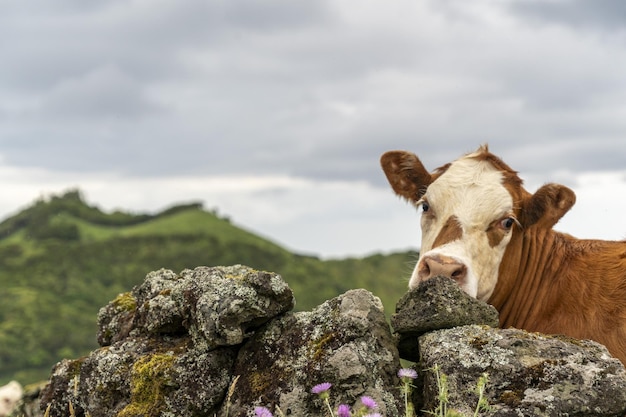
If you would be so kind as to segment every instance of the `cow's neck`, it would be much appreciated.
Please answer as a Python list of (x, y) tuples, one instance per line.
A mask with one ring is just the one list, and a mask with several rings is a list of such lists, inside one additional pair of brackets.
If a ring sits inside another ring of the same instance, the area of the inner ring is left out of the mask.
[(546, 317), (552, 314), (552, 309), (559, 307), (563, 299), (554, 299), (564, 293), (556, 288), (562, 286), (562, 278), (560, 272), (567, 260), (562, 257), (555, 257), (554, 253), (563, 253), (563, 246), (567, 244), (567, 238), (560, 234), (549, 229), (543, 229), (521, 233), (514, 237), (508, 246), (499, 270), (498, 282), (493, 295), (489, 301), (500, 312), (500, 325), (505, 328), (510, 327), (522, 328), (533, 331), (547, 330), (536, 326), (540, 322), (545, 322)]

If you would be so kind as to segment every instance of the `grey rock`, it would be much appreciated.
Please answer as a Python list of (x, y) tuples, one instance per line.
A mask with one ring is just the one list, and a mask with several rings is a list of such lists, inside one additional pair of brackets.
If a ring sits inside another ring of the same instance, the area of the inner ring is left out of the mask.
[(112, 302), (103, 307), (99, 310), (98, 317), (98, 327), (97, 340), (100, 346), (108, 346), (129, 336), (130, 331), (133, 329), (133, 322), (137, 308), (137, 302), (133, 295), (129, 292), (118, 295)]
[(438, 276), (423, 282), (416, 288), (407, 292), (399, 301), (396, 306), (396, 313), (391, 316), (391, 324), (394, 330), (399, 336), (398, 348), (403, 359), (419, 362), (418, 337), (427, 332), (439, 329), (444, 329), (473, 324), (483, 324), (497, 328), (499, 321), (498, 313), (495, 308), (468, 295), (452, 280), (446, 277)]
[(447, 376), (448, 408), (473, 415), (478, 398), (475, 392), (478, 379), (486, 372), (488, 376), (486, 395), (491, 410), (483, 415), (503, 417), (517, 416), (623, 416), (626, 412), (626, 371), (621, 362), (610, 355), (604, 346), (592, 341), (574, 339), (563, 336), (551, 336), (514, 329), (494, 329), (487, 326), (472, 325), (430, 332), (419, 338), (424, 374), (424, 406), (426, 410), (434, 410), (439, 403), (438, 397), (440, 392), (434, 368), (439, 369), (439, 374)]
[(172, 297), (179, 306), (189, 307), (189, 332), (195, 343), (207, 343), (209, 348), (217, 346), (230, 346), (240, 344), (253, 330), (274, 317), (292, 309), (295, 304), (295, 299), (291, 290), (278, 274), (272, 273), (260, 272), (244, 266), (237, 265), (232, 267), (214, 268), (205, 267), (182, 271), (183, 285), (172, 293)]
[(229, 267), (200, 267), (177, 274), (165, 269), (148, 274), (144, 282), (129, 293), (122, 294), (98, 312), (98, 340), (102, 347), (82, 359), (61, 361), (53, 370), (50, 381), (41, 391), (41, 408), (50, 407), (48, 415), (105, 416), (187, 416), (214, 415), (221, 405), (230, 384), (234, 362), (241, 343), (261, 325), (291, 309), (294, 303), (293, 293), (278, 274), (256, 271), (248, 267), (237, 265)]
[(324, 406), (317, 396), (309, 392), (314, 385), (324, 382), (331, 382), (330, 403), (334, 410), (341, 403), (354, 405), (360, 396), (366, 395), (372, 397), (379, 405), (379, 413), (389, 417), (398, 416), (402, 412), (396, 373), (400, 366), (398, 354), (380, 300), (365, 290), (352, 290), (326, 302), (311, 312), (303, 312), (288, 314), (269, 323), (242, 347), (235, 365), (234, 374), (240, 376), (234, 393), (228, 405), (231, 415), (245, 415), (250, 413), (254, 406), (264, 406), (276, 413), (276, 406), (286, 415), (304, 416), (327, 415)]
[(113, 415), (124, 416), (146, 416), (155, 415), (188, 416), (207, 415), (215, 413), (225, 394), (230, 380), (230, 373), (236, 353), (235, 348), (222, 348), (209, 351), (199, 351), (190, 346), (190, 341), (188, 337), (159, 339), (129, 338), (108, 347), (98, 349), (86, 357), (78, 360), (65, 360), (58, 364), (53, 371), (50, 382), (42, 391), (40, 399), (49, 409), (50, 415), (70, 415), (68, 407), (70, 403), (76, 416), (104, 417)]
[(142, 284), (134, 288), (131, 293), (122, 294), (99, 312), (98, 319), (99, 326), (98, 339), (101, 346), (106, 346), (129, 336), (132, 330), (134, 336), (167, 334), (172, 335), (189, 334), (196, 345), (203, 345), (210, 349), (220, 346), (230, 346), (239, 344), (250, 335), (252, 330), (276, 316), (292, 309), (295, 303), (292, 291), (278, 274), (259, 271), (240, 265), (224, 267), (199, 267), (193, 270), (183, 270), (180, 275), (165, 269), (149, 273)]

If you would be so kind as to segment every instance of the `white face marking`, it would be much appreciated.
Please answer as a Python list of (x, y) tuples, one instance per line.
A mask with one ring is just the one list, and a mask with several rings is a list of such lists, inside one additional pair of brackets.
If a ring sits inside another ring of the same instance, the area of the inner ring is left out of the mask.
[[(414, 289), (419, 283), (418, 269), (424, 257), (435, 255), (448, 257), (458, 261), (467, 267), (467, 274), (460, 286), (468, 294), (486, 302), (492, 293), (497, 281), (499, 266), (512, 233), (503, 232), (504, 236), (492, 247), (487, 232), (490, 227), (497, 227), (499, 220), (512, 215), (513, 205), (512, 197), (503, 184), (503, 174), (488, 162), (474, 159), (469, 155), (454, 162), (446, 171), (429, 186), (422, 200), (428, 203), (428, 211), (423, 212), (421, 221), (422, 235), (421, 254), (408, 286)], [(462, 230), (462, 237), (433, 248), (433, 245), (445, 223), (451, 216), (455, 216)]]

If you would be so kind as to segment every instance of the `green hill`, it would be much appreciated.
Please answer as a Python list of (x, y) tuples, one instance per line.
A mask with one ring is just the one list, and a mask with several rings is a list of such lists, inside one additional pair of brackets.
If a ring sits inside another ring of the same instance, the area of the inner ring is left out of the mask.
[(198, 203), (178, 205), (155, 215), (125, 213), (121, 212), (107, 213), (85, 203), (78, 191), (72, 191), (46, 201), (42, 200), (0, 223), (0, 284), (4, 290), (0, 293), (0, 385), (13, 378), (25, 383), (47, 378), (52, 365), (61, 359), (79, 357), (96, 348), (96, 316), (99, 309), (120, 293), (128, 291), (141, 282), (148, 272), (161, 268), (177, 271), (202, 265), (220, 265), (243, 264), (259, 269), (280, 273), (294, 291), (298, 310), (308, 310), (352, 288), (366, 288), (381, 298), (388, 314), (393, 312), (396, 302), (406, 290), (406, 281), (415, 252), (370, 256), (365, 258), (323, 261), (315, 257), (293, 254), (280, 246), (232, 224), (228, 219), (206, 210)]

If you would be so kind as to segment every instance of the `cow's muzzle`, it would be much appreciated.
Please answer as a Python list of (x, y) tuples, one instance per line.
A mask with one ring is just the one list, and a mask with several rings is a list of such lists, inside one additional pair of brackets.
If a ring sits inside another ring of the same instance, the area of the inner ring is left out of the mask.
[(418, 266), (418, 277), (420, 281), (424, 281), (436, 276), (445, 276), (454, 280), (460, 285), (463, 285), (466, 277), (468, 269), (465, 264), (454, 258), (438, 254), (433, 254), (422, 257)]

